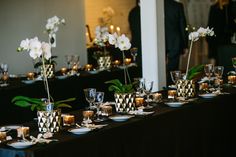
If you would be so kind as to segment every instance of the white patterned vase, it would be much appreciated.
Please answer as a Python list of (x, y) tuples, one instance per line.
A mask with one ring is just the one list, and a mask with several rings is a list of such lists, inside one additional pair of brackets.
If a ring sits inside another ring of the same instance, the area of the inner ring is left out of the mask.
[(128, 113), (130, 111), (134, 111), (135, 109), (135, 104), (134, 100), (135, 98), (135, 94), (133, 93), (116, 93), (114, 94), (115, 100), (115, 104), (116, 112), (121, 113)]

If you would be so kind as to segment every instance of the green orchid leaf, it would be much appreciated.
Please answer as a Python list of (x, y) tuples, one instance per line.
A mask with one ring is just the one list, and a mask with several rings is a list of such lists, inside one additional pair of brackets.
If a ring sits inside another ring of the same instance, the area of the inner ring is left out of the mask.
[(104, 82), (108, 84), (112, 84), (118, 87), (119, 88), (120, 88), (124, 85), (119, 81), (121, 80), (115, 79), (112, 80)]
[(68, 99), (62, 100), (54, 102), (54, 105), (57, 105), (62, 103), (69, 102), (76, 100), (76, 98), (70, 98)]
[(37, 106), (38, 105), (32, 104), (31, 107), (31, 111), (34, 111)]
[(65, 103), (61, 103), (54, 106), (57, 108), (59, 108), (63, 107), (68, 108), (73, 108), (71, 106)]
[(193, 67), (190, 69), (189, 70), (187, 79), (190, 80), (190, 79), (194, 79), (194, 77), (195, 77), (201, 73), (202, 73), (204, 69), (204, 65), (202, 63), (201, 65), (197, 65)]
[(13, 103), (17, 101), (26, 101), (30, 103), (41, 104), (42, 104), (42, 103), (41, 99), (35, 98), (31, 98), (24, 96), (15, 96), (12, 100), (11, 102)]
[(27, 107), (31, 106), (31, 104), (25, 101), (16, 101), (14, 104), (20, 107)]
[(122, 91), (122, 89), (114, 85), (110, 85), (108, 88), (109, 91), (120, 92)]

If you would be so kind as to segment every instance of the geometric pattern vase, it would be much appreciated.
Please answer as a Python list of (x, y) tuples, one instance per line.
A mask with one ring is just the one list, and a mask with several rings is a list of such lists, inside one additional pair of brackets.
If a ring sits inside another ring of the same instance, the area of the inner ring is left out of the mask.
[[(46, 74), (47, 78), (52, 78), (54, 75), (54, 65), (52, 64), (46, 64), (45, 67)], [(43, 71), (43, 67), (41, 65), (40, 69), (41, 77), (44, 77)]]
[(61, 128), (61, 111), (59, 108), (58, 110), (46, 111), (37, 111), (38, 123), (39, 132), (45, 133), (46, 132), (50, 132), (52, 133), (59, 132)]
[(195, 85), (193, 81), (194, 80), (183, 80), (181, 79), (176, 82), (177, 92), (177, 97), (181, 97), (185, 99), (191, 98), (195, 96), (196, 92), (195, 89)]
[(114, 96), (115, 100), (115, 104), (116, 112), (121, 113), (128, 113), (130, 111), (134, 111), (135, 109), (135, 104), (134, 100), (135, 98), (135, 94), (133, 93), (115, 93)]

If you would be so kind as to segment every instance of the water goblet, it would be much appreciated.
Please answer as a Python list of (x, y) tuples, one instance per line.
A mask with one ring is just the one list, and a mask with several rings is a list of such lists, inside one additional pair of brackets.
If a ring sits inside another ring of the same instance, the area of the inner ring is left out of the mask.
[(222, 66), (215, 66), (214, 69), (214, 74), (216, 77), (215, 84), (217, 87), (217, 91), (221, 92), (221, 87), (223, 80), (221, 79), (224, 71), (224, 67)]
[(236, 73), (236, 57), (233, 57), (232, 60), (232, 64), (235, 70)]
[(83, 90), (85, 91), (84, 92), (86, 100), (89, 104), (89, 109), (94, 109), (95, 108), (93, 104), (95, 102), (96, 94), (96, 89), (94, 88), (87, 88)]
[(135, 64), (136, 60), (138, 49), (137, 47), (134, 47), (130, 49), (131, 54), (133, 58), (133, 61)]
[(97, 119), (96, 117), (95, 121), (99, 122), (103, 120), (104, 119), (102, 119), (98, 116), (100, 116), (100, 106), (103, 102), (104, 98), (104, 92), (96, 92), (95, 101), (94, 103), (96, 104), (96, 115)]
[(136, 91), (136, 95), (139, 96), (143, 96), (144, 94), (144, 78), (134, 78), (134, 87)]
[(206, 64), (204, 67), (204, 71), (206, 76), (207, 76), (209, 84), (210, 87), (210, 85), (211, 75), (212, 77), (214, 70), (214, 65), (212, 64)]
[(151, 98), (150, 100), (150, 95), (152, 91), (154, 81), (153, 83), (153, 81), (149, 81), (145, 80), (143, 85), (145, 94), (146, 94), (147, 98), (146, 103), (147, 101), (147, 105), (146, 108), (152, 108), (152, 106), (150, 106)]
[(171, 78), (174, 84), (176, 84), (177, 81), (182, 78), (182, 74), (181, 71), (177, 70), (173, 71), (170, 71)]
[(72, 55), (65, 55), (65, 59), (67, 64), (68, 69), (72, 68), (70, 67), (72, 60)]

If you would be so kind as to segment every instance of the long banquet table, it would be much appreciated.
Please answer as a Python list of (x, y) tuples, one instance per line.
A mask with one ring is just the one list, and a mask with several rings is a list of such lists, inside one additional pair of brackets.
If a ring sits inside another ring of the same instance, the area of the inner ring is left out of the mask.
[[(144, 116), (136, 116), (125, 122), (114, 122), (110, 120), (106, 121), (108, 125), (101, 129), (95, 130), (83, 135), (75, 135), (67, 131), (66, 127), (60, 132), (54, 135), (54, 138), (58, 139), (59, 141), (43, 145), (38, 144), (26, 149), (15, 149), (8, 146), (4, 143), (0, 143), (0, 157), (50, 157), (54, 156), (59, 157), (76, 157), (78, 156), (89, 157), (156, 157), (231, 157), (236, 156), (235, 145), (236, 147), (235, 138), (235, 121), (236, 117), (235, 110), (235, 104), (236, 88), (227, 86), (225, 91), (231, 93), (222, 95), (209, 99), (197, 97), (197, 99), (178, 108), (172, 108), (167, 106), (162, 102), (156, 103), (154, 108), (155, 114)], [(72, 112), (78, 117), (78, 123), (80, 122), (81, 110)], [(31, 127), (33, 135), (38, 132), (32, 129), (35, 127)], [(166, 91), (163, 91), (163, 96), (166, 97)]]
[[(109, 71), (105, 70), (95, 74), (93, 74), (84, 71), (80, 71), (80, 75), (71, 76), (65, 79), (59, 79), (53, 78), (49, 80), (50, 93), (55, 101), (62, 100), (74, 97), (77, 99), (72, 103), (71, 101), (72, 109), (62, 109), (66, 112), (83, 108), (88, 104), (85, 99), (83, 91), (84, 88), (93, 87), (100, 91), (105, 91), (105, 100), (108, 100), (114, 97), (113, 96), (112, 93), (108, 92), (108, 85), (103, 82), (113, 79), (118, 79), (123, 80), (123, 69), (114, 68)], [(6, 124), (14, 124), (21, 123), (32, 120), (36, 116), (36, 112), (32, 112), (29, 108), (22, 108), (14, 105), (11, 101), (14, 96), (21, 95), (25, 96), (38, 98), (42, 98), (46, 96), (43, 83), (42, 81), (37, 81), (31, 84), (26, 84), (21, 81), (26, 78), (12, 78), (9, 82), (9, 86), (5, 87), (0, 87), (0, 107), (1, 105), (0, 114), (0, 126)], [(141, 74), (137, 71), (137, 67), (129, 67), (129, 73), (132, 78), (141, 76)]]

